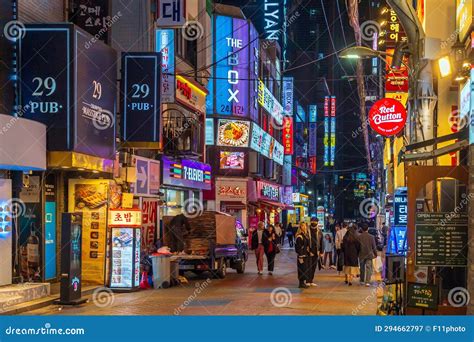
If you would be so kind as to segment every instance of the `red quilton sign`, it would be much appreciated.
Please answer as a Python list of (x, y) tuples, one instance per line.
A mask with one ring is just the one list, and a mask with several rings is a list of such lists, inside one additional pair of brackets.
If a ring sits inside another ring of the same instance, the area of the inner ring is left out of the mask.
[(407, 117), (407, 113), (405, 108), (399, 101), (389, 98), (384, 98), (374, 103), (369, 112), (369, 123), (373, 130), (383, 136), (390, 136), (395, 135), (402, 131), (406, 123)]

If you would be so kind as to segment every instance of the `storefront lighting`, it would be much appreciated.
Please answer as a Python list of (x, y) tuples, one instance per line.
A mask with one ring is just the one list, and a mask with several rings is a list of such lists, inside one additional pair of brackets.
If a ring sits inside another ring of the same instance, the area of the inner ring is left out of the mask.
[(462, 66), (462, 67), (466, 69), (470, 69), (472, 67), (470, 62), (469, 61), (465, 61)]
[(462, 75), (458, 75), (455, 77), (455, 81), (458, 82), (464, 81), (466, 78), (466, 77)]
[(380, 24), (381, 27), (385, 26), (387, 23), (387, 21), (383, 20)]
[(449, 58), (449, 56), (444, 56), (446, 57), (443, 57), (438, 60), (438, 64), (440, 72), (441, 77), (443, 78), (451, 74), (451, 66)]
[(382, 15), (388, 12), (388, 8), (387, 7), (383, 7), (381, 11), (381, 13)]
[(68, 169), (71, 167), (65, 166), (61, 166), (62, 169)]
[(99, 171), (95, 170), (91, 171), (95, 174), (99, 173)]

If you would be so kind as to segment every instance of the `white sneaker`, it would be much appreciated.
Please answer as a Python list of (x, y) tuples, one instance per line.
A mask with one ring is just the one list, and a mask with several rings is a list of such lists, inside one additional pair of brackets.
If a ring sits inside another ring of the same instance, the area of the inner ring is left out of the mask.
[(365, 285), (366, 287), (370, 287), (372, 285), (370, 283), (366, 283)]
[(311, 286), (316, 287), (320, 286), (317, 284), (312, 282), (313, 283), (308, 284)]

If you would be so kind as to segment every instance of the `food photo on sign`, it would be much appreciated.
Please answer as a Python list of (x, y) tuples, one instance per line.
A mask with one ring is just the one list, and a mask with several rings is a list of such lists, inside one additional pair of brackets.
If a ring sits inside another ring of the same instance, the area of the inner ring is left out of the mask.
[(221, 146), (244, 147), (248, 147), (249, 142), (249, 138), (250, 122), (245, 121), (231, 120), (219, 120), (218, 131), (218, 143), (217, 145)]
[(371, 128), (379, 134), (386, 137), (395, 135), (401, 132), (405, 126), (407, 119), (407, 113), (405, 108), (399, 101), (389, 98), (384, 98), (374, 103), (369, 112), (369, 121)]

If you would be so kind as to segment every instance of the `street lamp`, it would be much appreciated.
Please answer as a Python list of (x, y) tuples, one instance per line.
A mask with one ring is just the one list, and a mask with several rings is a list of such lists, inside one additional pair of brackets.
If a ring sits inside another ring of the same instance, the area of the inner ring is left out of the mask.
[(400, 53), (402, 53), (404, 46), (400, 46), (398, 49), (400, 52), (395, 56), (392, 54), (387, 53), (383, 51), (378, 51), (368, 47), (362, 46), (353, 46), (344, 49), (338, 54), (340, 58), (351, 59), (367, 59), (376, 57), (382, 59), (387, 65), (391, 65), (384, 56), (397, 57), (397, 64), (402, 64), (406, 67), (409, 72), (411, 72), (410, 68), (406, 64), (406, 63), (402, 61), (402, 58), (398, 58)]

